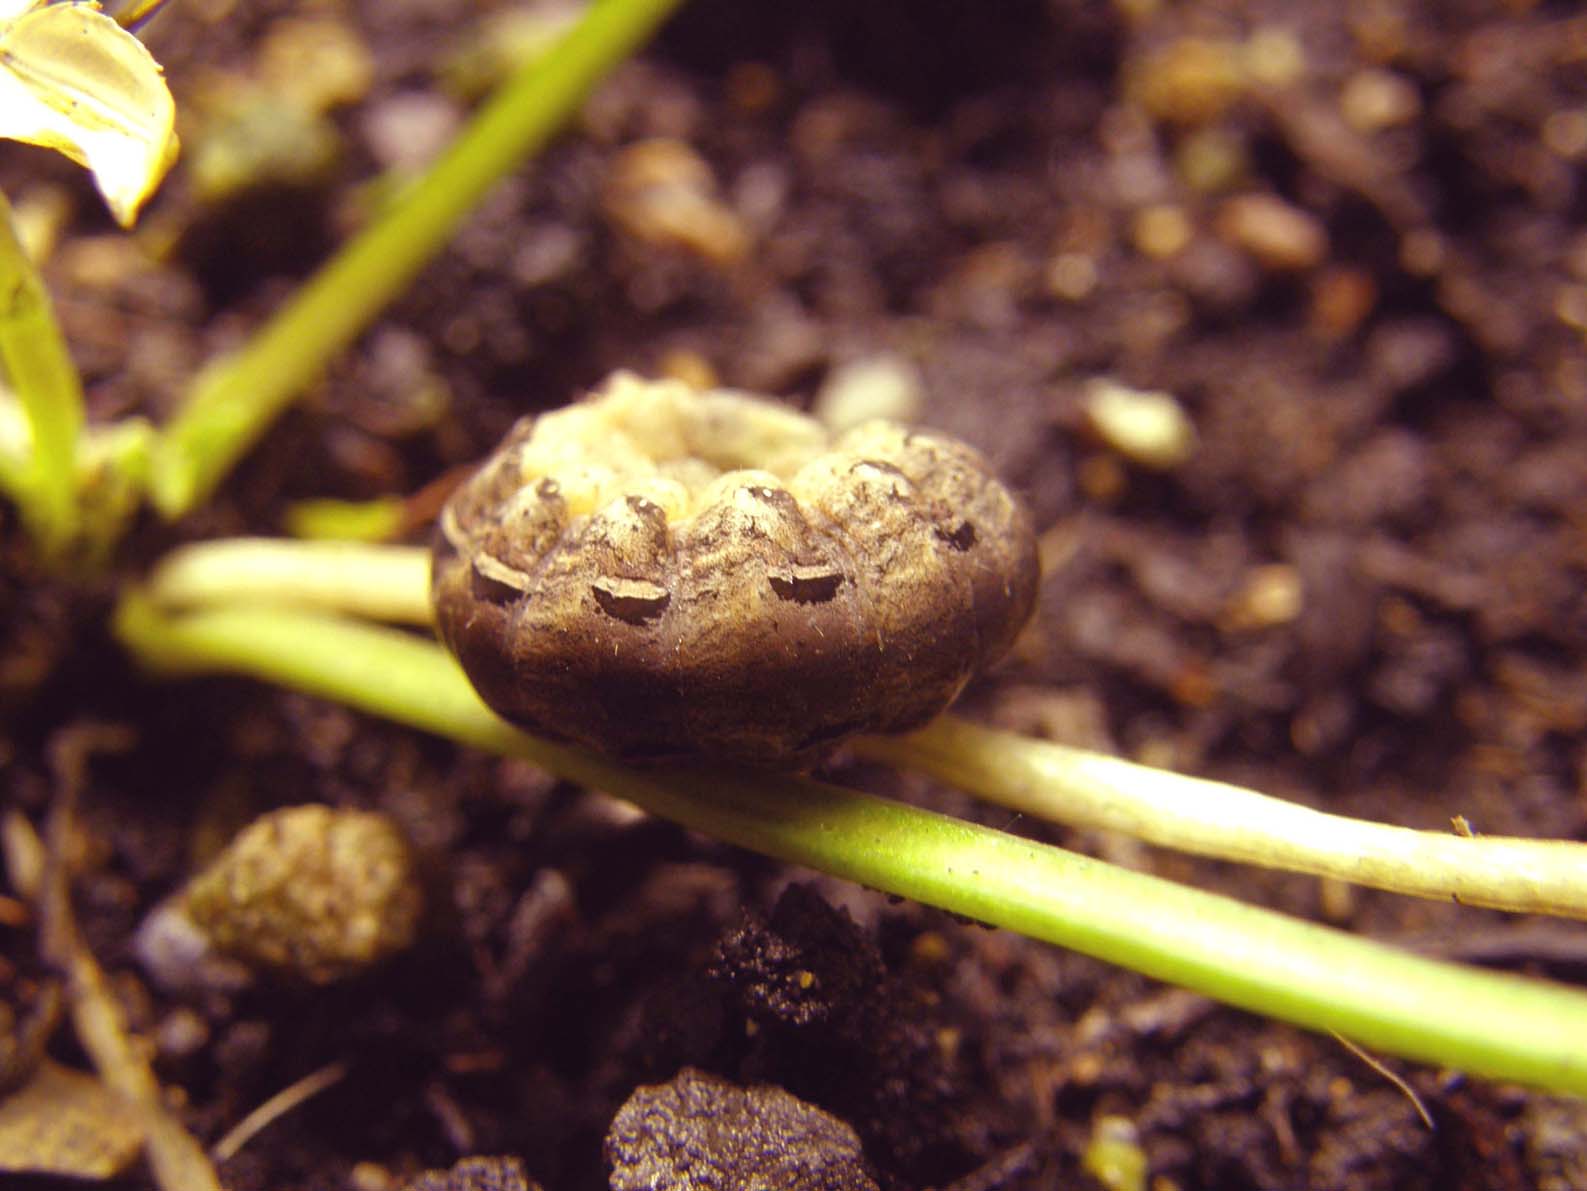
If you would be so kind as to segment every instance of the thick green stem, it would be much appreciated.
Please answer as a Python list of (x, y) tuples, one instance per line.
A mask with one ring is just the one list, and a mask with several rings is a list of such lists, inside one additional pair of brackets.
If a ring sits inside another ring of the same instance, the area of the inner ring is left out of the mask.
[(480, 701), (450, 656), (434, 643), (406, 633), (297, 609), (228, 607), (170, 616), (137, 592), (124, 599), (115, 624), (122, 641), (147, 667), (166, 672), (232, 671), (287, 685), (471, 745), (529, 759), (563, 778), (615, 794), (668, 819), (736, 844), (1107, 959), (1260, 1013), (1347, 1036), (1369, 1047), (1492, 1077), (1587, 1095), (1587, 995), (1563, 987), (1440, 963), (974, 825), (798, 777), (745, 770), (711, 769), (644, 772), (526, 736), (497, 719)]
[(390, 208), (311, 280), (241, 351), (209, 364), (196, 379), (183, 408), (161, 437), (152, 479), (154, 503), (168, 518), (180, 515), (201, 501), (293, 398), (320, 375), (329, 359), (352, 341), (446, 243), (462, 220), (497, 182), (546, 142), (606, 72), (628, 56), (681, 0), (595, 0), (578, 23), (557, 45), (513, 76), (473, 120), (445, 155)]
[(30, 455), (21, 469), (7, 468), (8, 485), (29, 528), (46, 550), (57, 551), (74, 536), (77, 527), (76, 482), (77, 450), (85, 419), (81, 381), (56, 320), (47, 290), (17, 234), (10, 205), (0, 193), (0, 366), (26, 417), (30, 434)]

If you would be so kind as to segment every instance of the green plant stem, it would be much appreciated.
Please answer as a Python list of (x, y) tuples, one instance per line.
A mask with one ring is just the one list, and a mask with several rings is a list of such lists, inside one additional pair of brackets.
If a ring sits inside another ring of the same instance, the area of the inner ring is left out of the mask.
[[(1107, 829), (1194, 854), (1331, 877), (1400, 893), (1511, 910), (1587, 918), (1587, 845), (1572, 841), (1460, 836), (1391, 826), (1332, 815), (1232, 785), (1176, 774), (1098, 754), (984, 728), (944, 715), (910, 736), (861, 738), (852, 746), (863, 755), (899, 767), (923, 772), (993, 802), (1051, 821)], [(429, 624), (428, 551), (419, 547), (343, 547), (243, 538), (194, 544), (170, 555), (149, 578), (151, 595), (168, 607), (216, 606), (229, 601), (315, 606), (416, 625)]]
[(135, 591), (119, 606), (115, 631), (144, 665), (163, 673), (238, 672), (338, 701), (469, 745), (528, 759), (565, 779), (612, 793), (663, 817), (738, 845), (1106, 959), (1242, 1007), (1319, 1030), (1332, 1030), (1369, 1047), (1482, 1075), (1587, 1095), (1587, 995), (1563, 987), (1436, 962), (1223, 898), (898, 803), (788, 775), (729, 769), (638, 771), (519, 733), (488, 711), (444, 649), (408, 633), (301, 610), (255, 607), (210, 609), (172, 617)]
[[(8, 497), (22, 509), (32, 499), (33, 483), (30, 454), (21, 449), (14, 449), (13, 443), (0, 438), (0, 496)], [(0, 389), (0, 403), (11, 399), (8, 391)], [(6, 411), (0, 408), (0, 417), (4, 416)], [(20, 414), (17, 421), (21, 422)]]
[(85, 419), (81, 380), (55, 318), (47, 289), (17, 235), (10, 203), (0, 193), (0, 366), (26, 417), (31, 437), (31, 456), (20, 472), (8, 468), (8, 480), (15, 481), (12, 493), (31, 532), (47, 551), (56, 552), (72, 538), (77, 529), (76, 480), (77, 450)]
[(391, 547), (347, 542), (238, 538), (195, 543), (170, 552), (150, 576), (148, 596), (165, 608), (259, 604), (322, 608), (387, 621), (425, 626), (432, 622), (429, 600), (429, 550), (411, 547)]
[(627, 57), (681, 0), (597, 0), (556, 46), (518, 71), (479, 112), (442, 158), (381, 217), (350, 243), (237, 353), (213, 362), (199, 373), (182, 409), (161, 437), (151, 480), (154, 503), (166, 517), (177, 517), (205, 498), (233, 464), (297, 394), (318, 377), (331, 357), (351, 342), (445, 244), (461, 221), (497, 182), (545, 143), (605, 73)]
[(989, 729), (945, 715), (918, 732), (903, 737), (862, 739), (854, 747), (870, 759), (925, 773), (990, 801), (1048, 820), (1118, 831), (1145, 841), (1196, 854), (1323, 876), (1409, 895), (1508, 910), (1587, 918), (1587, 846), (1575, 841), (1461, 836), (1373, 823), (1330, 814), (1225, 783), (1189, 777), (1095, 753)]
[(371, 543), (382, 542), (399, 537), (407, 524), (408, 504), (400, 497), (393, 496), (365, 501), (344, 501), (329, 499), (309, 499), (295, 502), (284, 511), (283, 528), (294, 538), (315, 541), (353, 541)]

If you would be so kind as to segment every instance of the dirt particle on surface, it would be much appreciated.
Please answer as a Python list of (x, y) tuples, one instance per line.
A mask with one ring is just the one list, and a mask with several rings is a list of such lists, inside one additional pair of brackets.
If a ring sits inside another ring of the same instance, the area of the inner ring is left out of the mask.
[(668, 1084), (638, 1089), (618, 1113), (604, 1142), (612, 1191), (724, 1191), (751, 1186), (774, 1187), (788, 1191), (877, 1191), (854, 1131), (842, 1121), (776, 1087), (764, 1085), (741, 1086), (687, 1067)]

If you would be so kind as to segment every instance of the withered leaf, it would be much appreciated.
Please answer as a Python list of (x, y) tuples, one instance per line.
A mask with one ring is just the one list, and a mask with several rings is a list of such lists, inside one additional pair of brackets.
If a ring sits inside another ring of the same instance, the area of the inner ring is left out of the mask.
[(140, 1110), (89, 1075), (45, 1059), (28, 1082), (0, 1102), (0, 1172), (60, 1175), (82, 1179), (109, 1179), (124, 1171), (139, 1154), (144, 1135)]

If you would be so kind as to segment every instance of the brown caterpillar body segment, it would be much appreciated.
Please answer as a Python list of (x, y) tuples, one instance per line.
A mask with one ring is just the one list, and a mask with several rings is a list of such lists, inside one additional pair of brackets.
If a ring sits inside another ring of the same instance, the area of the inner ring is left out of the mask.
[(814, 420), (768, 401), (729, 391), (699, 393), (677, 382), (647, 382), (620, 372), (584, 402), (521, 423), (446, 506), (436, 540), (431, 593), (441, 634), (489, 705), (529, 730), (631, 759), (723, 758), (774, 766), (806, 765), (832, 744), (856, 732), (899, 731), (920, 725), (948, 705), (976, 670), (1005, 652), (1033, 607), (1038, 572), (1030, 517), (972, 449), (945, 436), (875, 421), (833, 438)]

